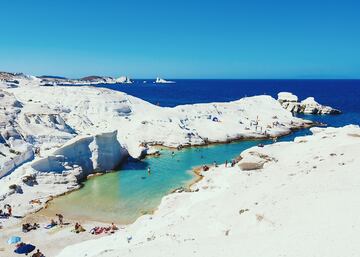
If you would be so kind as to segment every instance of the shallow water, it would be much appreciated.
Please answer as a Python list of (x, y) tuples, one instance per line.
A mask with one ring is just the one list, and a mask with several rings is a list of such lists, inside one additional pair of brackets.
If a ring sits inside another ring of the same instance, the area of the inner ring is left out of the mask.
[[(57, 198), (53, 201), (45, 212), (52, 215), (59, 212), (68, 217), (108, 222), (115, 221), (119, 223), (131, 223), (144, 213), (149, 212), (157, 208), (163, 196), (182, 186), (186, 186), (197, 178), (191, 170), (195, 167), (204, 164), (211, 164), (215, 161), (220, 164), (235, 158), (244, 150), (260, 143), (267, 144), (273, 142), (269, 140), (263, 140), (261, 141), (245, 141), (227, 144), (222, 144), (192, 148), (187, 148), (180, 151), (175, 151), (174, 157), (171, 151), (163, 149), (160, 157), (149, 157), (142, 161), (137, 161), (131, 160), (121, 167), (121, 172), (110, 173), (105, 175), (93, 178), (85, 182), (83, 188), (70, 194)], [(309, 130), (302, 130), (282, 138), (278, 141), (292, 140), (295, 136), (307, 134)], [(151, 173), (149, 176), (147, 170), (150, 166)]]

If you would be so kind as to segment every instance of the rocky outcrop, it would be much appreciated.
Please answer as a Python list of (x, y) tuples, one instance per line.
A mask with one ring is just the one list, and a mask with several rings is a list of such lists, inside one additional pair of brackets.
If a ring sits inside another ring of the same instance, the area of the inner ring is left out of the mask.
[(108, 133), (104, 133), (93, 136), (86, 136), (78, 138), (75, 138), (54, 152), (53, 154), (32, 163), (31, 167), (36, 171), (50, 173), (59, 173), (57, 174), (75, 172), (76, 179), (82, 179), (94, 172), (102, 172), (114, 169), (115, 168), (120, 165), (121, 161), (128, 156), (127, 152), (120, 144), (117, 140), (117, 131)]
[(20, 112), (23, 104), (16, 100), (14, 96), (6, 91), (0, 90), (0, 178), (8, 174), (22, 164), (32, 159), (34, 157), (31, 145), (26, 142), (18, 131), (18, 125), (15, 121), (16, 117)]
[(298, 101), (298, 97), (288, 92), (282, 92), (278, 94), (278, 100), (282, 106), (284, 108), (294, 113), (315, 114), (339, 114), (342, 112), (339, 110), (335, 109), (331, 107), (322, 105), (315, 101), (314, 97), (309, 97), (304, 100), (300, 102)]
[(238, 164), (241, 170), (255, 170), (262, 169), (265, 163), (275, 160), (267, 155), (262, 154), (258, 152), (252, 151), (249, 152), (245, 152), (245, 153), (241, 155), (241, 159)]

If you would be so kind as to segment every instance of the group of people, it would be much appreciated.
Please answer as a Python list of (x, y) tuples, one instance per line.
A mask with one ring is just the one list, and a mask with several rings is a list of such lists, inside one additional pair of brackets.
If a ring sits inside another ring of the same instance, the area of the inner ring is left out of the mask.
[(63, 226), (64, 224), (63, 219), (63, 215), (61, 214), (56, 214), (57, 218), (58, 218), (58, 222), (53, 219), (51, 219), (50, 224), (49, 224), (44, 228), (49, 229), (58, 225)]
[[(97, 226), (91, 229), (90, 232), (90, 233), (94, 235), (98, 235), (103, 233), (110, 234), (115, 233), (119, 228), (113, 223), (111, 223), (111, 225), (107, 227), (103, 227)], [(77, 233), (84, 232), (86, 231), (81, 224), (77, 222), (75, 225), (73, 230), (71, 231)]]
[[(237, 161), (233, 159), (234, 160), (231, 160), (230, 166), (233, 167), (234, 167)], [(226, 159), (225, 163), (225, 167), (228, 167), (229, 163)]]
[(90, 230), (90, 233), (94, 235), (98, 235), (104, 233), (115, 233), (116, 230), (118, 230), (118, 227), (113, 223), (112, 222), (111, 226), (105, 227), (95, 227)]
[[(225, 162), (225, 167), (232, 166), (230, 167), (234, 167), (237, 161), (235, 159), (231, 160), (230, 164), (227, 159)], [(202, 168), (203, 171), (207, 171), (211, 168), (207, 165), (203, 165)], [(214, 161), (213, 164), (214, 167), (218, 167), (218, 165), (216, 161)]]
[(40, 225), (36, 223), (35, 222), (32, 226), (30, 223), (24, 223), (26, 224), (22, 224), (22, 230), (25, 234), (26, 233), (32, 230), (36, 230), (36, 229), (40, 228)]
[[(90, 230), (90, 233), (94, 235), (98, 235), (103, 233), (107, 234), (111, 234), (118, 230), (119, 228), (113, 223), (111, 223), (111, 225), (107, 227), (95, 227)], [(62, 214), (56, 214), (56, 216), (58, 220), (51, 219), (50, 224), (49, 224), (43, 228), (48, 229), (49, 229), (56, 226), (61, 225), (59, 226), (66, 225), (64, 222), (64, 218)], [(31, 223), (24, 223), (26, 224), (22, 224), (22, 230), (25, 234), (26, 233), (32, 230), (35, 230), (41, 227), (38, 223), (29, 224)], [(71, 231), (78, 234), (79, 233), (87, 231), (85, 229), (80, 223), (76, 222), (73, 229)], [(42, 254), (38, 248), (35, 253), (30, 256), (35, 257), (44, 257), (44, 256), (43, 252)], [(16, 249), (22, 246), (26, 245), (27, 244), (20, 242), (22, 243), (20, 243), (16, 245)]]

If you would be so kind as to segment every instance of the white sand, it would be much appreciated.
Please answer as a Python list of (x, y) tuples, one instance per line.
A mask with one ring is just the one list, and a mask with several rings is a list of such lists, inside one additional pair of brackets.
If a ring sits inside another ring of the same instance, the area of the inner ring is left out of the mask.
[[(68, 220), (65, 216), (64, 224), (71, 223), (63, 226), (57, 226), (51, 229), (45, 229), (44, 226), (50, 223), (51, 218), (57, 221), (57, 217), (48, 217), (36, 214), (32, 214), (23, 219), (10, 218), (9, 220), (1, 220), (1, 221), (5, 227), (0, 230), (0, 256), (16, 256), (13, 252), (16, 246), (10, 245), (6, 243), (11, 236), (20, 236), (23, 242), (33, 244), (44, 253), (46, 257), (53, 256), (59, 253), (59, 251), (67, 246), (85, 241), (111, 235), (103, 233), (99, 235), (93, 235), (89, 232), (94, 226), (107, 227), (111, 224), (104, 224), (104, 223), (82, 220)], [(40, 223), (41, 227), (35, 230), (25, 233), (23, 233), (21, 229), (23, 224), (28, 222), (32, 224), (35, 222)], [(79, 222), (87, 231), (77, 234), (70, 231), (74, 229), (75, 222)], [(123, 233), (124, 226), (117, 226), (121, 228), (115, 233)]]

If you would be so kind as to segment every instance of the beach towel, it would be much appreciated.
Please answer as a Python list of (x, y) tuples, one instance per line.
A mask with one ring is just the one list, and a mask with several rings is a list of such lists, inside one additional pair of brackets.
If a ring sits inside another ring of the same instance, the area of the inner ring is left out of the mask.
[(43, 227), (46, 229), (50, 229), (58, 225), (54, 224), (49, 224)]

